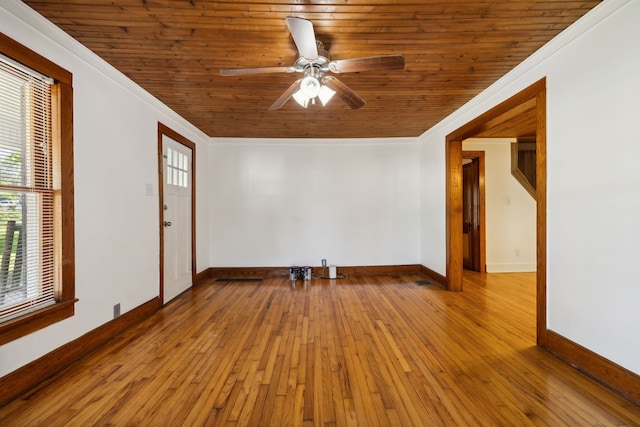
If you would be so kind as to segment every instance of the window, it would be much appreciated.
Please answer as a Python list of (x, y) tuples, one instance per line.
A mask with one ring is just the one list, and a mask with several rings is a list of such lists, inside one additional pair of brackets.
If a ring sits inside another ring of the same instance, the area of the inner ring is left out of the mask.
[(55, 303), (53, 272), (54, 263), (53, 248), (53, 219), (52, 212), (53, 194), (51, 170), (51, 87), (53, 81), (21, 67), (0, 54), (0, 322)]
[(178, 151), (171, 148), (167, 148), (167, 184), (187, 188), (188, 186), (188, 175), (189, 169), (188, 160), (188, 156)]
[(72, 101), (71, 74), (0, 33), (0, 344), (7, 342), (73, 315), (75, 301), (73, 227), (73, 198)]

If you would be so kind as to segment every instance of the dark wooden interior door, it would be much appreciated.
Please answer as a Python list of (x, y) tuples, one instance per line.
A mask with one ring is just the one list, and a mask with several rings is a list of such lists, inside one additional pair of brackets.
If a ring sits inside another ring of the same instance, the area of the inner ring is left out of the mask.
[(481, 272), (480, 249), (480, 175), (479, 158), (473, 158), (470, 162), (463, 165), (463, 250), (463, 265), (465, 269)]

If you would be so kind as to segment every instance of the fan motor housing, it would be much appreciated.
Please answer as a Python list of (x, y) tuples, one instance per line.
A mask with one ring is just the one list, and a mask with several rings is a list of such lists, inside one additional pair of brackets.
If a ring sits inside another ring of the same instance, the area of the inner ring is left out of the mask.
[(306, 73), (306, 70), (310, 67), (317, 68), (321, 71), (324, 72), (328, 71), (328, 65), (330, 61), (330, 55), (328, 51), (324, 49), (324, 45), (321, 41), (316, 41), (318, 53), (318, 57), (314, 59), (309, 59), (302, 56), (298, 57), (295, 63), (295, 67), (297, 71)]

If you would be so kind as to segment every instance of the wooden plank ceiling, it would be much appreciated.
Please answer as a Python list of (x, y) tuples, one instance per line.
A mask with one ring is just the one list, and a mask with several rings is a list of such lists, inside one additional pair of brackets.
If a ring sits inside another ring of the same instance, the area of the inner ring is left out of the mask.
[[(285, 0), (204, 1), (200, 0), (23, 0), (29, 5), (158, 98), (211, 137), (359, 138), (364, 137), (417, 137), (486, 88), (599, 3), (599, 0), (429, 0), (340, 0), (297, 1)], [(363, 108), (353, 110), (336, 98), (326, 106), (311, 106), (305, 110), (292, 99), (281, 110), (269, 111), (271, 104), (298, 78), (299, 74), (272, 74), (222, 77), (219, 70), (227, 68), (285, 66), (293, 65), (297, 52), (285, 21), (286, 16), (299, 16), (313, 21), (316, 35), (335, 60), (377, 55), (404, 54), (405, 70), (339, 74), (339, 78), (367, 102)]]

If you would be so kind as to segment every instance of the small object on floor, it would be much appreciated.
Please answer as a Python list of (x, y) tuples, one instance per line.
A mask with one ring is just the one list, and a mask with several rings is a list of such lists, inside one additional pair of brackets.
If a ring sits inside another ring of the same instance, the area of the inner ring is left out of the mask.
[(330, 265), (329, 268), (329, 279), (336, 279), (337, 277), (337, 267), (334, 265)]

